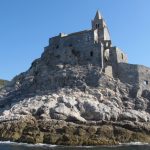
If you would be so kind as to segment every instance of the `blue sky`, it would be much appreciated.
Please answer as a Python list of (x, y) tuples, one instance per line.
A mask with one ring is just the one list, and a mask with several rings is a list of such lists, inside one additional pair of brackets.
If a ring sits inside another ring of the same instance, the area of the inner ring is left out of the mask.
[(113, 44), (123, 49), (124, 52), (128, 55), (130, 63), (138, 64), (142, 64), (150, 67), (150, 4), (150, 0), (0, 0), (0, 78), (10, 80), (16, 75), (27, 70), (30, 66), (33, 60), (39, 57), (43, 51), (43, 48), (48, 45), (48, 40), (49, 38), (58, 34), (61, 32), (68, 33), (74, 32), (91, 28), (91, 20), (95, 15), (96, 10), (99, 9), (104, 17), (109, 28)]

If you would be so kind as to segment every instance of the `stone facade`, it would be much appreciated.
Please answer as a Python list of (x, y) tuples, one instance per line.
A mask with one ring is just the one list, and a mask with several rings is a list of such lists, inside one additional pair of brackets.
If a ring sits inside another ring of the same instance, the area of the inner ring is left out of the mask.
[(61, 33), (57, 36), (49, 39), (49, 44), (45, 49), (46, 53), (43, 53), (50, 56), (42, 56), (43, 60), (46, 57), (50, 57), (49, 61), (47, 63), (52, 66), (53, 65), (87, 65), (87, 64), (95, 66), (99, 66), (101, 67), (101, 71), (105, 73), (105, 74), (114, 78), (118, 78), (121, 81), (132, 85), (136, 84), (137, 87), (143, 89), (150, 89), (149, 82), (150, 84), (150, 69), (144, 66), (128, 64), (128, 60), (127, 56), (122, 50), (115, 46), (112, 46), (112, 44), (108, 28), (103, 18), (99, 12), (97, 11), (95, 18), (92, 21), (92, 29), (74, 33), (70, 34), (65, 34)]
[(135, 89), (137, 93), (135, 94), (140, 95), (142, 94), (142, 91), (146, 90), (150, 90), (150, 69), (147, 67), (140, 65), (136, 65), (124, 63), (119, 63), (118, 66), (118, 77), (122, 82), (130, 84), (135, 86)]
[(95, 43), (96, 38), (95, 40), (94, 30), (86, 30), (88, 31), (84, 31), (67, 35), (60, 34), (59, 36), (55, 37), (50, 39), (50, 45), (44, 49), (49, 52), (49, 53), (52, 57), (51, 62), (52, 60), (51, 64), (53, 64), (53, 65), (62, 63), (64, 64), (81, 65), (85, 65), (89, 63), (94, 65), (98, 65), (102, 66), (101, 52), (103, 49), (102, 44), (100, 43)]

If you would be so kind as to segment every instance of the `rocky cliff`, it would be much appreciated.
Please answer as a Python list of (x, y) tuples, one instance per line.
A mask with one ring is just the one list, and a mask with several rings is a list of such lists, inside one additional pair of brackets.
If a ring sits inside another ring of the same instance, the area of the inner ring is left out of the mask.
[(120, 142), (129, 142), (133, 141), (150, 142), (150, 91), (144, 90), (141, 96), (136, 97), (136, 82), (135, 86), (128, 84), (122, 83), (117, 79), (111, 78), (103, 73), (101, 72), (101, 68), (89, 64), (83, 66), (75, 65), (59, 64), (55, 65), (50, 63), (50, 55), (45, 51), (40, 58), (34, 61), (28, 71), (24, 72), (17, 76), (6, 86), (0, 90), (0, 140), (8, 140), (21, 142), (36, 143), (66, 144), (69, 145), (89, 145), (112, 144), (116, 144)]

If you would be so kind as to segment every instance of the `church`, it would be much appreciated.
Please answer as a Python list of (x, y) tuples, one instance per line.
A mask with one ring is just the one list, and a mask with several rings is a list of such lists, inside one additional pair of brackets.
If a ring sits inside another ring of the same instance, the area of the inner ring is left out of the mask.
[(128, 61), (127, 55), (119, 48), (117, 46), (113, 46), (111, 40), (109, 31), (106, 22), (98, 10), (93, 20), (91, 22), (91, 29), (73, 33), (69, 34), (60, 33), (58, 36), (50, 38), (49, 40), (49, 44), (45, 49), (47, 56), (48, 54), (50, 58), (49, 63), (49, 65), (56, 65), (60, 64), (67, 65), (82, 65), (80, 66), (87, 65), (98, 66), (101, 68), (101, 72), (102, 72), (111, 77), (120, 80), (121, 82), (130, 84), (135, 86), (137, 92), (141, 89), (140, 91), (146, 89), (150, 90), (150, 69), (144, 66), (140, 65), (129, 64)]

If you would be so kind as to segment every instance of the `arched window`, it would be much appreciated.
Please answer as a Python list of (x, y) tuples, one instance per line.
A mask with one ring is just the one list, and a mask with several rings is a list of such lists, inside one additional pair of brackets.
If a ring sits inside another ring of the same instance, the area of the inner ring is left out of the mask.
[(96, 24), (96, 29), (97, 29), (101, 26), (99, 24)]
[(90, 54), (91, 58), (93, 55), (93, 51), (91, 51)]

